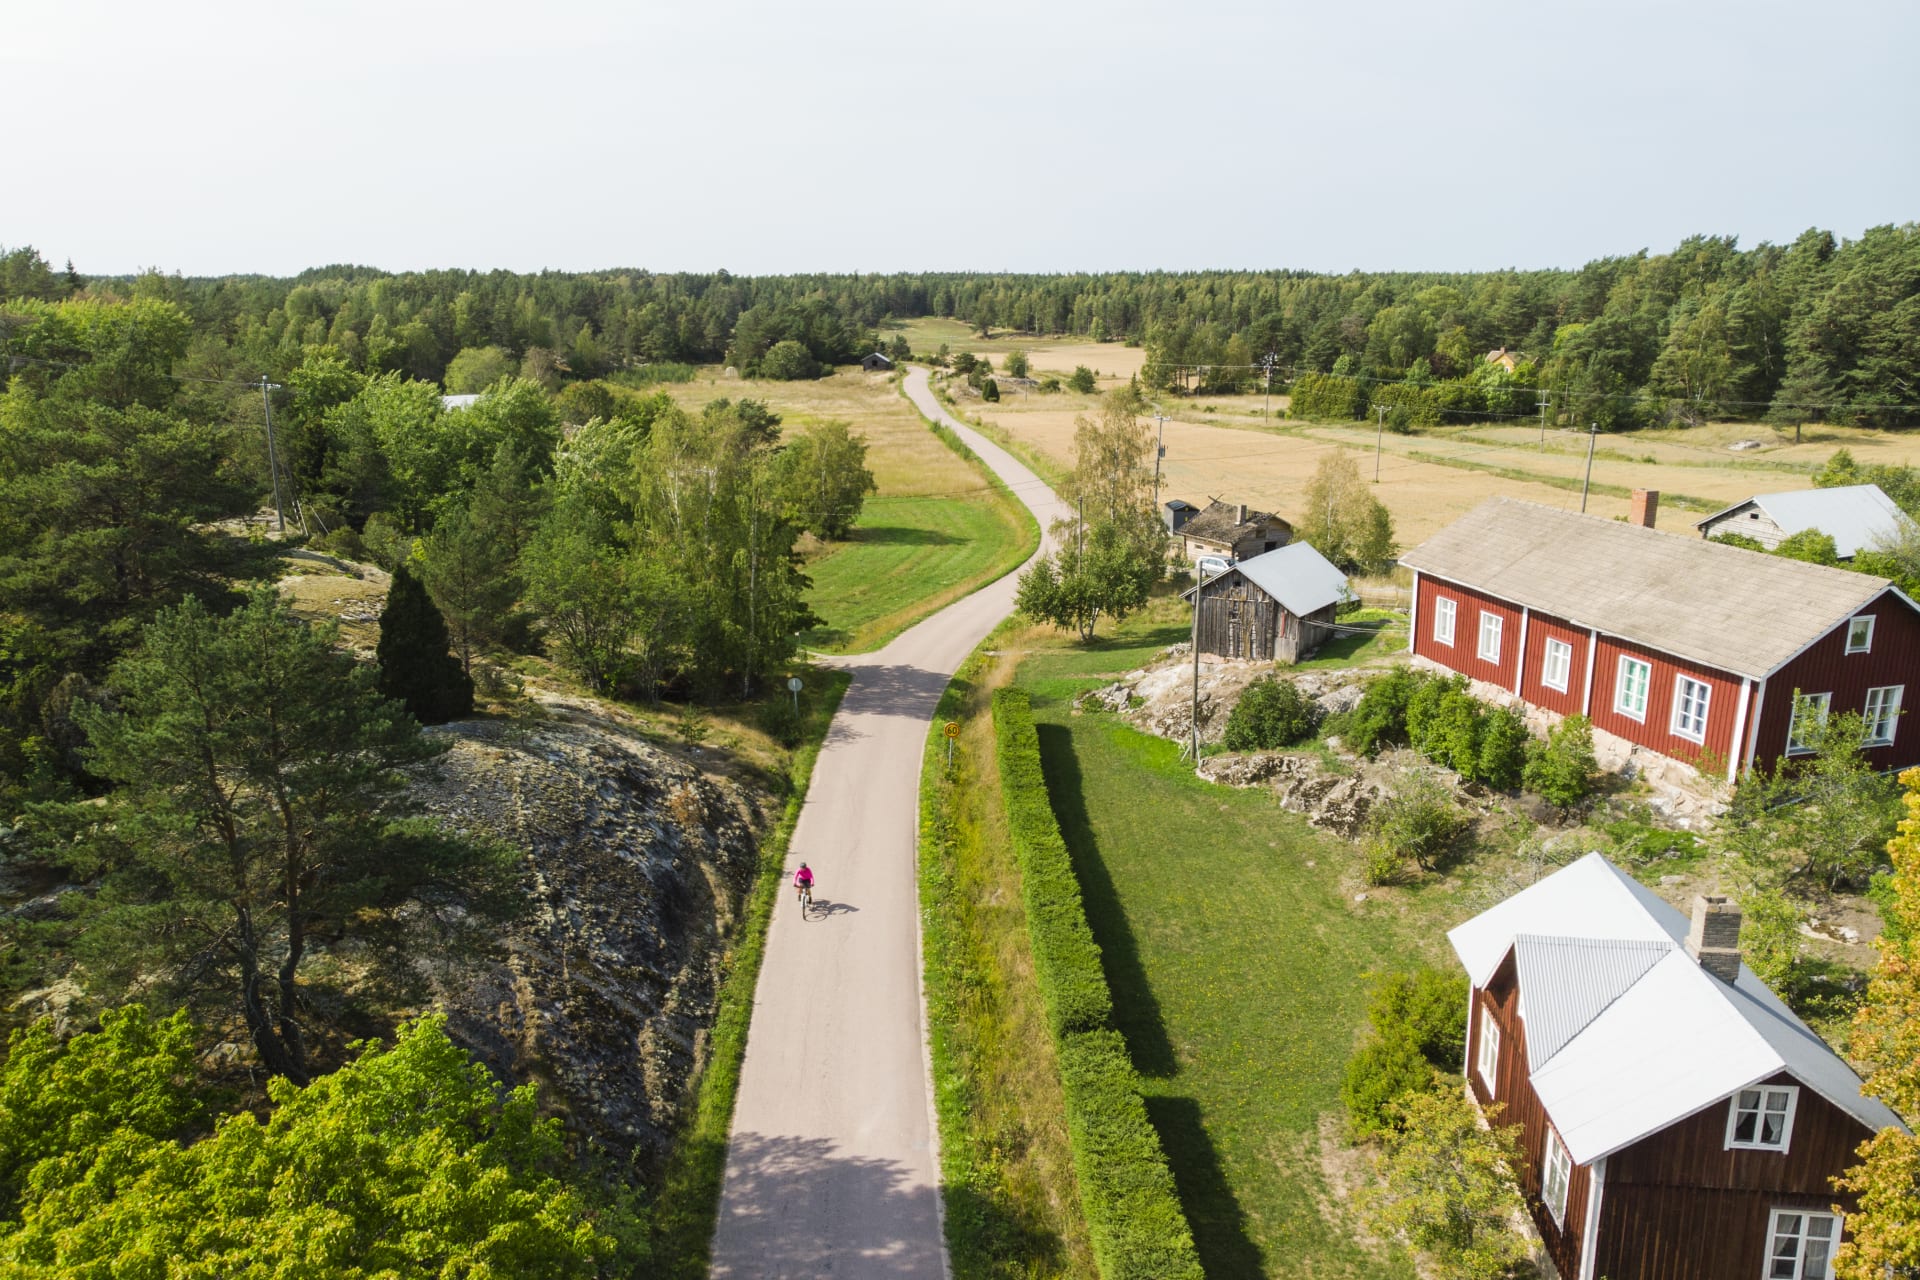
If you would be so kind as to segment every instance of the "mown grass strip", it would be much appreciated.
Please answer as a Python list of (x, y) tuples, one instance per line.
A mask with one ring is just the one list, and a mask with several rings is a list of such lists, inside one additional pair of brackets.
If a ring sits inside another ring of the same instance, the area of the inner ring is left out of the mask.
[(1146, 1109), (1139, 1079), (1120, 1035), (1110, 1028), (1112, 1001), (1067, 850), (1049, 801), (1030, 702), (1024, 690), (1004, 689), (993, 695), (993, 712), (1001, 786), (1022, 883), (1038, 981), (1055, 1034), (1082, 1207), (1102, 1280), (1200, 1280), (1203, 1274), (1170, 1168)]
[[(1426, 463), (1489, 474), (1503, 479), (1538, 484), (1567, 491), (1580, 491), (1583, 481), (1576, 477), (1553, 476), (1524, 469), (1477, 462), (1419, 450), (1410, 450), (1402, 456)], [(1666, 491), (1660, 498), (1663, 506), (1709, 513), (1722, 509), (1727, 504), (1695, 496)], [(1619, 498), (1630, 498), (1634, 490), (1629, 486), (1594, 481), (1590, 486), (1590, 493)]]
[(696, 1098), (668, 1163), (654, 1208), (655, 1274), (675, 1280), (704, 1280), (709, 1271), (711, 1243), (717, 1216), (731, 1122), (749, 1028), (753, 999), (773, 907), (782, 882), (785, 857), (825, 735), (852, 676), (847, 672), (816, 669), (822, 692), (805, 710), (802, 741), (789, 764), (790, 791), (782, 818), (762, 843), (759, 864), (733, 950), (724, 963), (709, 1059), (695, 1087)]

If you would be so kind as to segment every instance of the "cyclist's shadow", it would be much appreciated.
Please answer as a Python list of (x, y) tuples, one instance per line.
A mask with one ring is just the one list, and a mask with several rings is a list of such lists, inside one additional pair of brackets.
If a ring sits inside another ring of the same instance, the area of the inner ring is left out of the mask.
[(834, 901), (816, 897), (810, 905), (803, 909), (803, 918), (812, 919), (825, 919), (838, 915), (858, 912), (859, 908), (847, 903)]

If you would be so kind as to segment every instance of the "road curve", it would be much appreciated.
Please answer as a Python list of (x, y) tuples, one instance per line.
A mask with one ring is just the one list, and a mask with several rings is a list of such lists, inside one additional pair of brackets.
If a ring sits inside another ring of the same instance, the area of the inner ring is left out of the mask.
[[(777, 901), (758, 984), (731, 1133), (711, 1273), (732, 1280), (815, 1277), (943, 1280), (948, 1270), (941, 1230), (936, 1145), (926, 1053), (916, 881), (917, 796), (928, 722), (956, 667), (1012, 609), (1017, 574), (1009, 574), (920, 623), (875, 653), (839, 660), (854, 676), (823, 745), (788, 853), (787, 878), (804, 858), (818, 875), (814, 914), (803, 919), (788, 888)], [(1052, 492), (1023, 463), (946, 413), (931, 395), (926, 370), (908, 372), (904, 389), (922, 412), (954, 430), (1034, 513), (1043, 530), (1066, 512)]]

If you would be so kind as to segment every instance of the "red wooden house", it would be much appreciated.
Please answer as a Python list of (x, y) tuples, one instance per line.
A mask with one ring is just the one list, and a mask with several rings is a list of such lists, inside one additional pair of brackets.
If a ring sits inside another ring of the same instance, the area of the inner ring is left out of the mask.
[(1739, 913), (1724, 899), (1697, 899), (1692, 921), (1595, 853), (1514, 895), (1448, 934), (1472, 984), (1466, 1073), (1471, 1093), (1484, 1108), (1499, 1103), (1498, 1123), (1520, 1125), (1520, 1183), (1550, 1255), (1564, 1280), (1828, 1280), (1848, 1203), (1831, 1186), (1867, 1136), (1901, 1121), (1887, 1106), (1862, 1094), (1860, 1078), (1738, 960)]
[(1742, 769), (1801, 751), (1801, 726), (1793, 723), (1797, 692), (1830, 712), (1859, 711), (1869, 725), (1868, 760), (1883, 771), (1920, 764), (1920, 731), (1900, 727), (1904, 685), (1920, 672), (1920, 606), (1884, 578), (1800, 562), (1503, 497), (1486, 502), (1400, 558), (1415, 571), (1411, 647), (1415, 655), (1559, 715), (1587, 714), (1597, 732), (1694, 765), (1712, 763), (1731, 779)]

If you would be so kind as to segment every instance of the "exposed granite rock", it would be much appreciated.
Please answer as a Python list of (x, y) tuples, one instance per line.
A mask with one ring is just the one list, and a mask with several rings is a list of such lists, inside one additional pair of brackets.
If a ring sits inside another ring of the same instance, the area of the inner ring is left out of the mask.
[(617, 719), (572, 700), (546, 708), (568, 719), (458, 722), (428, 730), (452, 745), (416, 786), (422, 805), (455, 829), (490, 835), (526, 852), (532, 911), (504, 934), (505, 962), (480, 969), (432, 960), (426, 964), (452, 1032), (508, 1081), (536, 1080), (572, 1129), (622, 1159), (650, 1166), (661, 1156), (692, 1076), (704, 1059), (714, 1010), (721, 946), (731, 936), (756, 866), (758, 838), (768, 822), (762, 798), (730, 779), (711, 777), (626, 729)]

